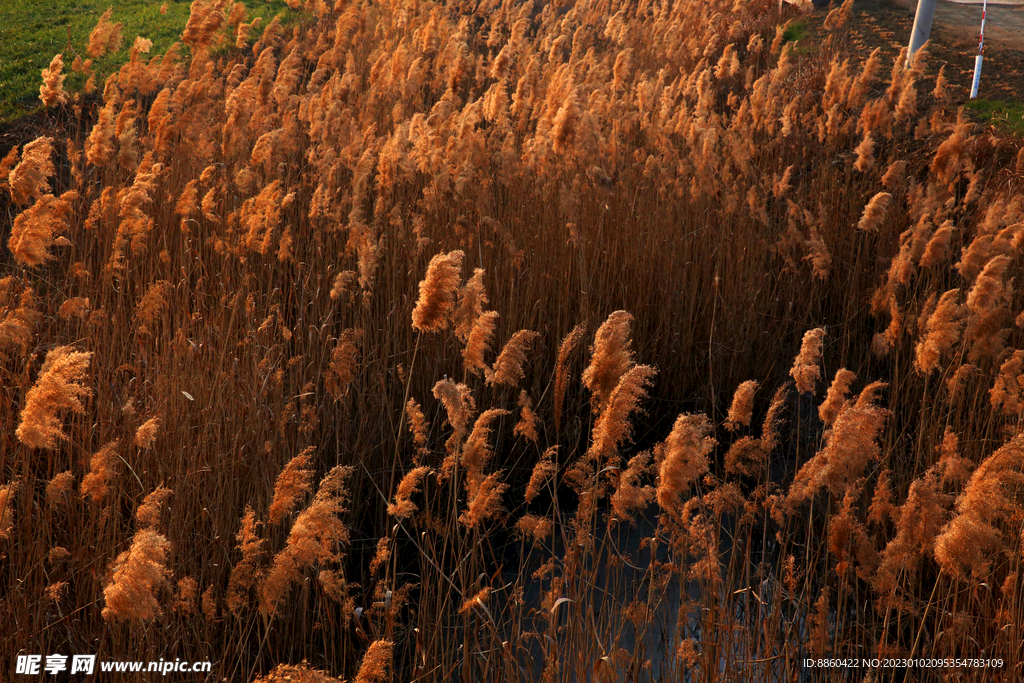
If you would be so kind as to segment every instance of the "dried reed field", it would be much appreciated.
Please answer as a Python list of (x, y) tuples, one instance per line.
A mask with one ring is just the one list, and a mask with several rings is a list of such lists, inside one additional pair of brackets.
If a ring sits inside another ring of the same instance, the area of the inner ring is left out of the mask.
[[(287, 31), (240, 2), (195, 0), (178, 46), (155, 57), (146, 38), (131, 36), (130, 61), (104, 81), (89, 62), (122, 42), (116, 14), (104, 14), (78, 58), (58, 54), (42, 75), (40, 96), (63, 130), (12, 148), (0, 161), (3, 251), (0, 284), (0, 679), (12, 678), (17, 653), (94, 653), (107, 660), (210, 660), (215, 681), (1017, 681), (1024, 673), (1021, 546), (1024, 529), (1024, 298), (1014, 286), (1024, 264), (1024, 150), (1019, 142), (972, 124), (923, 50), (910, 64), (852, 50), (845, 36), (852, 0), (830, 10), (819, 49), (795, 51), (785, 29), (800, 10), (768, 0), (306, 0), (302, 24)], [(874, 659), (987, 660), (934, 667), (860, 665)], [(64, 90), (68, 70), (90, 76), (82, 93)], [(809, 666), (805, 660), (856, 659), (844, 669)], [(102, 674), (102, 681), (154, 680), (151, 674)]]

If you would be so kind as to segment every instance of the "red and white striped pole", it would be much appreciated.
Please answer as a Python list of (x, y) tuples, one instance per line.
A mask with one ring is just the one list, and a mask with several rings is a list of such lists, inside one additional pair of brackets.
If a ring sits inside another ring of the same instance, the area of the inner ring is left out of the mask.
[(983, 59), (984, 37), (984, 33), (987, 5), (987, 0), (983, 0), (983, 4), (981, 26), (978, 54), (976, 56), (975, 67), (970, 99), (977, 98)]

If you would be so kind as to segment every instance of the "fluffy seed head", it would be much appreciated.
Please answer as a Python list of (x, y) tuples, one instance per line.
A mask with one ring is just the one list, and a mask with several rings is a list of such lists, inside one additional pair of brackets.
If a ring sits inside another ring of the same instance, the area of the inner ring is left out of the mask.
[(412, 315), (413, 328), (421, 332), (438, 332), (443, 330), (449, 325), (449, 318), (454, 308), (455, 298), (461, 277), (460, 273), (464, 255), (463, 251), (454, 251), (447, 254), (437, 254), (431, 259), (425, 276), (419, 286), (420, 295)]
[(29, 447), (56, 450), (59, 441), (69, 439), (62, 429), (62, 413), (70, 412), (82, 414), (86, 411), (80, 399), (91, 395), (91, 390), (83, 385), (92, 355), (92, 352), (78, 352), (68, 345), (49, 350), (36, 383), (27, 393), (16, 435), (21, 442)]
[(805, 333), (800, 351), (789, 373), (795, 381), (798, 390), (802, 393), (813, 393), (815, 389), (815, 384), (820, 375), (820, 370), (818, 366), (822, 350), (822, 342), (825, 335), (825, 330), (821, 328), (816, 328)]

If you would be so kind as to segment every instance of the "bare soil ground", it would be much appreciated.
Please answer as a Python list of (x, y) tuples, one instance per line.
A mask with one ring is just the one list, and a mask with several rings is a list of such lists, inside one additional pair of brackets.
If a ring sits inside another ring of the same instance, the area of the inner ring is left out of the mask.
[[(986, 22), (985, 58), (979, 92), (979, 99), (1014, 101), (1024, 99), (1024, 6), (990, 5)], [(934, 75), (944, 64), (946, 77), (954, 90), (956, 101), (963, 102), (968, 98), (977, 51), (981, 16), (981, 5), (956, 3), (939, 0), (929, 43), (928, 72)], [(876, 47), (881, 48), (890, 64), (909, 41), (918, 0), (856, 0), (847, 38), (851, 52), (865, 57)], [(808, 19), (808, 23), (817, 31), (827, 14), (827, 10), (816, 10)]]

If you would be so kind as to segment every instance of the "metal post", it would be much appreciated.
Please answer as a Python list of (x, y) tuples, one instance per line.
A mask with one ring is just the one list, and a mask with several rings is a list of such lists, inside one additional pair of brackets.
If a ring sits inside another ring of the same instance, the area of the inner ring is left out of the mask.
[(915, 54), (929, 39), (936, 5), (936, 0), (918, 0), (918, 4), (908, 52), (907, 65), (910, 66)]
[(978, 92), (982, 67), (984, 42), (984, 33), (987, 5), (987, 0), (983, 0), (981, 27), (978, 53), (976, 57), (975, 68), (971, 92), (970, 99), (976, 99)]

